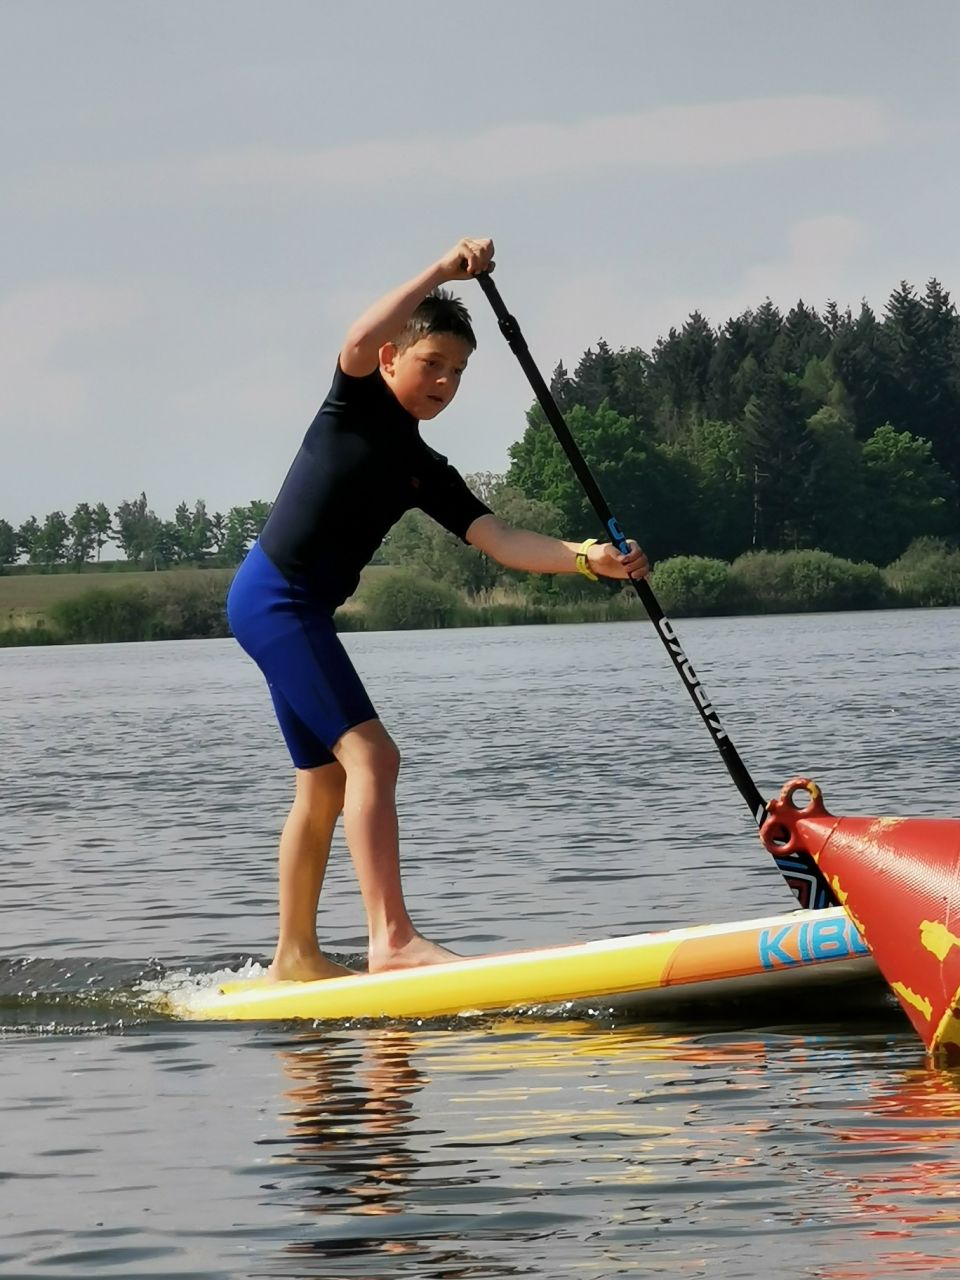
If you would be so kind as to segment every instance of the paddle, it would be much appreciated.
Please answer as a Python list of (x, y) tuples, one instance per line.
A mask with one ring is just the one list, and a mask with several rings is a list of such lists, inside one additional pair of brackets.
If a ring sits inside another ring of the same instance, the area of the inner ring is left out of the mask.
[[(489, 273), (483, 272), (475, 276), (496, 315), (500, 329), (519, 362), (607, 535), (622, 553), (628, 551), (628, 543), (602, 494), (529, 350), (516, 319), (509, 313)], [(631, 579), (633, 586), (723, 759), (728, 771), (758, 827), (764, 822), (767, 806), (721, 723), (671, 624), (664, 614), (647, 579)], [(832, 892), (810, 855), (803, 850), (774, 856), (774, 860), (801, 906), (819, 909), (838, 904)]]

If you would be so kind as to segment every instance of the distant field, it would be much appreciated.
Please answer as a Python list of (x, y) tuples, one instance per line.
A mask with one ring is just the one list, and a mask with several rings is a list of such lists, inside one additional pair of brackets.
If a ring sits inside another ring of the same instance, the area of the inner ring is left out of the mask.
[(95, 589), (115, 590), (133, 586), (151, 588), (161, 581), (166, 583), (187, 582), (202, 576), (205, 581), (220, 580), (226, 585), (234, 574), (232, 569), (174, 569), (158, 572), (149, 571), (116, 573), (44, 574), (8, 576), (0, 576), (0, 626), (13, 615), (44, 615), (49, 607), (56, 602)]
[[(95, 589), (115, 590), (133, 586), (152, 588), (162, 582), (167, 588), (180, 582), (186, 584), (201, 577), (206, 582), (221, 582), (225, 590), (234, 573), (234, 569), (202, 569), (186, 568), (157, 571), (60, 574), (44, 574), (0, 576), (0, 628), (18, 621), (30, 621), (45, 615), (50, 606), (58, 601)], [(383, 567), (374, 566), (364, 571), (364, 576), (388, 571)]]

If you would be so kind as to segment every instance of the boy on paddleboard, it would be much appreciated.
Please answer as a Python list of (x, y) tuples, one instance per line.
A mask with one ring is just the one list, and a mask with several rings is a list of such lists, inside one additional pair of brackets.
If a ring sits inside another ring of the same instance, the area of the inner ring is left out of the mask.
[(420, 438), (418, 422), (433, 420), (453, 399), (476, 343), (466, 307), (440, 287), (493, 268), (494, 245), (490, 239), (462, 239), (431, 266), (377, 301), (347, 331), (329, 394), (304, 438), (261, 534), (238, 571), (227, 598), (231, 632), (264, 673), (296, 774), (296, 792), (279, 845), (279, 938), (269, 974), (276, 980), (312, 980), (350, 973), (321, 953), (316, 932), (317, 907), (334, 828), (340, 813), (368, 919), (370, 972), (427, 965), (455, 958), (451, 952), (421, 936), (412, 923), (402, 892), (395, 793), (400, 760), (397, 748), (381, 722), (335, 631), (332, 614), (358, 586), (360, 572), (404, 511), (418, 507), (458, 537), (510, 568), (543, 573), (581, 572), (618, 579), (647, 574), (645, 554), (632, 542), (628, 554), (590, 539), (580, 545), (508, 526), (471, 492), (458, 472)]

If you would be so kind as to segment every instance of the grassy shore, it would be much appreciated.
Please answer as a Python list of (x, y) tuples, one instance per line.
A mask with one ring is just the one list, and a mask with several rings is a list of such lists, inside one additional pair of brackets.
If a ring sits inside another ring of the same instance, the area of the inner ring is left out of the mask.
[[(0, 577), (0, 648), (43, 644), (221, 637), (228, 634), (224, 604), (234, 568), (183, 568), (157, 572), (22, 574)], [(636, 600), (604, 592), (598, 597), (580, 600), (532, 601), (515, 587), (499, 588), (474, 601), (446, 584), (432, 582), (420, 571), (388, 566), (368, 566), (362, 573), (358, 593), (337, 612), (337, 627), (342, 631), (458, 626), (518, 625), (535, 623), (604, 621), (628, 616), (640, 608)]]
[[(960, 550), (934, 540), (918, 540), (895, 563), (884, 568), (846, 561), (817, 550), (745, 554), (731, 564), (701, 557), (672, 557), (655, 566), (652, 584), (662, 609), (670, 617), (801, 612), (919, 606), (960, 606)], [(117, 571), (0, 575), (0, 646), (223, 637), (228, 634), (224, 603), (234, 568), (177, 568), (156, 572)], [(338, 629), (383, 631), (448, 627), (615, 621), (639, 616), (643, 611), (634, 591), (584, 587), (580, 579), (562, 580), (532, 593), (526, 585), (507, 583), (480, 596), (469, 596), (422, 568), (372, 566), (363, 571), (359, 591), (337, 615)]]
[[(25, 643), (52, 638), (58, 631), (58, 613), (63, 605), (89, 597), (89, 593), (108, 592), (123, 599), (138, 595), (165, 602), (202, 600), (207, 613), (223, 614), (223, 603), (236, 568), (197, 568), (191, 567), (153, 571), (95, 572), (92, 568), (76, 573), (49, 573), (0, 575), (0, 644), (17, 644), (19, 635)], [(363, 571), (361, 581), (364, 585), (392, 572), (384, 566), (371, 566)]]
[(15, 625), (14, 618), (21, 617), (31, 626), (38, 620), (47, 618), (52, 604), (71, 598), (91, 589), (121, 590), (136, 586), (150, 590), (161, 581), (179, 584), (214, 580), (222, 584), (225, 592), (234, 570), (185, 568), (160, 571), (133, 571), (122, 573), (65, 573), (0, 576), (0, 627)]

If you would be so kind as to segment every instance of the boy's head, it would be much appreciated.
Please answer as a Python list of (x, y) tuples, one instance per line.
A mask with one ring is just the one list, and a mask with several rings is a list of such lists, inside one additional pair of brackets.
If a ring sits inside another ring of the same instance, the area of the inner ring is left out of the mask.
[(471, 354), (477, 345), (469, 313), (465, 305), (446, 289), (438, 288), (421, 302), (393, 342), (401, 352), (423, 338), (437, 334), (444, 334), (462, 339), (467, 345)]
[(393, 341), (384, 345), (380, 351), (380, 367), (382, 376), (402, 406), (418, 420), (429, 420), (437, 416), (456, 394), (460, 378), (476, 345), (468, 311), (461, 301), (442, 289), (438, 289), (424, 299)]

